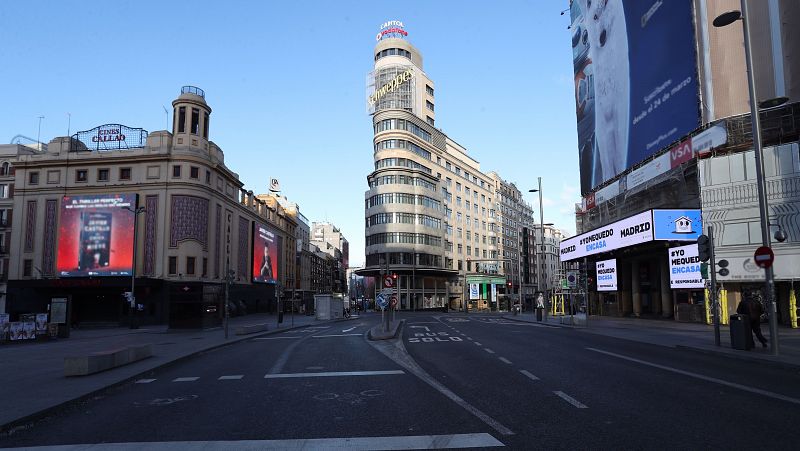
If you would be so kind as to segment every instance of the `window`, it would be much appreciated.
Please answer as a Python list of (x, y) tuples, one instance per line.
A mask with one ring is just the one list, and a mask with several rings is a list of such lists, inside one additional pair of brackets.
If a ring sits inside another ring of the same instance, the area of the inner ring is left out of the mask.
[(109, 179), (109, 170), (107, 169), (98, 169), (97, 178), (98, 182), (107, 182)]
[(192, 108), (191, 125), (191, 133), (194, 134), (199, 134), (199, 109), (195, 108)]
[(435, 120), (429, 116), (426, 116), (426, 120), (429, 125), (434, 126), (435, 126)]
[(131, 168), (120, 168), (119, 173), (119, 179), (122, 180), (130, 180), (131, 178)]
[(432, 98), (434, 95), (434, 91), (432, 87), (426, 84), (426, 90), (427, 94), (431, 96)]
[(78, 182), (87, 182), (88, 178), (87, 170), (83, 169), (78, 169), (80, 170), (76, 170), (76, 174), (75, 181)]
[(194, 166), (190, 167), (190, 177), (194, 179), (199, 179), (199, 168), (197, 167), (192, 167)]
[(177, 257), (175, 256), (170, 256), (168, 262), (168, 273), (171, 275), (177, 274)]
[(31, 277), (32, 275), (33, 260), (31, 259), (25, 259), (23, 263), (23, 276), (26, 277)]
[(180, 177), (181, 175), (181, 166), (179, 165), (174, 165), (173, 168), (173, 177)]
[(211, 172), (208, 170), (206, 170), (206, 175), (205, 180), (207, 184), (210, 184), (211, 178)]
[(202, 266), (202, 277), (206, 277), (207, 276), (208, 260), (205, 256), (203, 259)]
[(434, 104), (431, 102), (427, 100), (426, 101), (426, 106), (429, 110), (434, 111)]
[(35, 172), (30, 172), (29, 175), (29, 184), (32, 185), (37, 185), (39, 182), (39, 172), (37, 171)]
[(204, 120), (203, 133), (203, 137), (208, 140), (209, 120), (209, 114), (206, 112), (204, 112)]
[(196, 261), (195, 257), (187, 257), (186, 262), (186, 271), (187, 275), (194, 275), (195, 273), (195, 261)]
[(178, 133), (184, 133), (185, 131), (186, 109), (186, 107), (179, 107), (178, 122)]

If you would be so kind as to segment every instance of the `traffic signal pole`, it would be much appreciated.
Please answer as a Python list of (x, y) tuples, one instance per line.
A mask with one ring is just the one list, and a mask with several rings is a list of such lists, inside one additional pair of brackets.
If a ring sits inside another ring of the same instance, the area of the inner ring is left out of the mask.
[(717, 347), (721, 346), (720, 333), (720, 313), (716, 279), (717, 272), (714, 251), (714, 241), (713, 226), (709, 224), (708, 229), (710, 260), (711, 271), (710, 275), (711, 281), (711, 288), (710, 295), (713, 301), (713, 318), (714, 324), (715, 344)]

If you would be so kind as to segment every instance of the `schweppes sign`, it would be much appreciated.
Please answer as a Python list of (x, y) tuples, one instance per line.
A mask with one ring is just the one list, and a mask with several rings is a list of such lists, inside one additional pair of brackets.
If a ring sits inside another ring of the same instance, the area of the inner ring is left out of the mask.
[(369, 96), (368, 100), (371, 105), (375, 104), (378, 100), (388, 93), (393, 91), (413, 77), (413, 70), (409, 69), (393, 78), (390, 82), (386, 84)]

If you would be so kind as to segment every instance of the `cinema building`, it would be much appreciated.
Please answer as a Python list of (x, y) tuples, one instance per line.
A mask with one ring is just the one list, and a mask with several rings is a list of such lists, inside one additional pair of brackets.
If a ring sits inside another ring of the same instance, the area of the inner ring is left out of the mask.
[(210, 140), (210, 108), (201, 89), (185, 86), (173, 104), (173, 131), (148, 132), (116, 124), (104, 125), (67, 137), (56, 137), (42, 153), (19, 145), (15, 151), (15, 195), (6, 309), (14, 322), (20, 314), (48, 312), (53, 301), (68, 300), (68, 321), (75, 325), (95, 323), (126, 324), (132, 311), (124, 297), (135, 273), (135, 296), (139, 323), (166, 323), (175, 328), (217, 325), (222, 317), (226, 275), (230, 275), (231, 314), (275, 310), (277, 301), (295, 281), (295, 220), (277, 204), (257, 199), (225, 162), (223, 150)]
[[(648, 12), (643, 2), (623, 1), (626, 17), (642, 17), (642, 26), (628, 27), (626, 47), (631, 101), (613, 106), (598, 86), (609, 69), (604, 67), (599, 43), (593, 42), (593, 22), (577, 1), (571, 4), (579, 146), (583, 200), (576, 213), (577, 235), (561, 242), (561, 261), (579, 263), (588, 278), (588, 295), (592, 314), (674, 318), (681, 321), (709, 322), (708, 281), (702, 278), (695, 239), (713, 225), (716, 259), (728, 261), (727, 274), (717, 276), (724, 323), (742, 299), (765, 300), (764, 270), (757, 267), (752, 254), (762, 243), (748, 86), (741, 22), (718, 28), (711, 24), (718, 15), (741, 7), (738, 1), (709, 2), (682, 0)], [(791, 1), (749, 2), (756, 91), (759, 101), (778, 98), (782, 101), (760, 110), (765, 181), (771, 239), (780, 230), (783, 242), (773, 240), (778, 323), (797, 327), (796, 283), (800, 278), (800, 227), (796, 219), (800, 206), (800, 61), (792, 58), (800, 48), (794, 33), (800, 23), (800, 4)], [(604, 122), (602, 110), (628, 111), (632, 120), (615, 124), (617, 136), (627, 140), (627, 164), (617, 172), (611, 171), (603, 134), (613, 125)], [(669, 48), (653, 53), (654, 43), (670, 41)]]

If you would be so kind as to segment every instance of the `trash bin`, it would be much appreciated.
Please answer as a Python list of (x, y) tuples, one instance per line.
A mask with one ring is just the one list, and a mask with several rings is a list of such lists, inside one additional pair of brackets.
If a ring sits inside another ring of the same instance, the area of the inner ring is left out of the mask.
[(749, 316), (742, 314), (735, 314), (730, 316), (730, 332), (731, 346), (733, 349), (744, 350), (749, 350), (753, 348), (752, 335), (750, 325)]
[(543, 309), (541, 308), (537, 308), (536, 311), (536, 315), (537, 321), (541, 322), (543, 318)]

